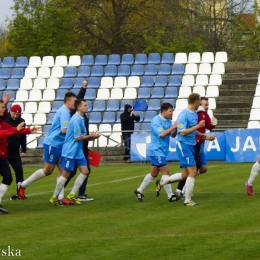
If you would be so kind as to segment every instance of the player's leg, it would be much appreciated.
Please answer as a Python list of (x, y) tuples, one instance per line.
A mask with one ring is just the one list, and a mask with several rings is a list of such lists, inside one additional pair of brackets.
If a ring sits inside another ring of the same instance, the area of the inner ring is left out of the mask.
[(0, 173), (2, 176), (3, 177), (2, 182), (0, 185), (0, 214), (7, 214), (8, 212), (5, 208), (4, 209), (1, 203), (2, 203), (2, 199), (8, 188), (11, 185), (12, 181), (12, 176), (11, 172), (10, 167), (7, 160), (4, 158), (0, 158), (0, 164), (1, 168), (0, 169)]
[(91, 171), (90, 165), (89, 165), (87, 156), (86, 158), (88, 165), (87, 164), (88, 169), (88, 173), (89, 172), (87, 176), (82, 184), (79, 189), (78, 196), (78, 200), (81, 201), (92, 201), (95, 199), (90, 197), (86, 194), (86, 189), (88, 181)]
[(44, 168), (36, 171), (34, 173), (21, 183), (18, 193), (21, 199), (24, 200), (25, 198), (25, 188), (31, 184), (47, 176), (52, 174), (54, 170), (60, 159), (61, 151), (62, 150), (50, 146), (44, 145)]
[(140, 186), (134, 192), (134, 193), (136, 196), (138, 201), (141, 202), (142, 202), (142, 197), (144, 197), (143, 192), (153, 181), (158, 175), (159, 173), (159, 167), (163, 166), (162, 161), (161, 163), (161, 158), (156, 156), (151, 156), (151, 164), (152, 164), (150, 173), (147, 174), (144, 178)]
[(16, 183), (17, 187), (16, 194), (11, 195), (10, 200), (15, 200), (19, 199), (18, 191), (22, 182), (23, 182), (24, 178), (22, 163), (21, 157), (20, 154), (15, 154), (11, 156), (8, 156), (8, 161), (12, 168), (13, 168), (16, 178)]
[(206, 156), (204, 150), (205, 141), (204, 143), (203, 141), (202, 145), (201, 143), (197, 150), (198, 154), (199, 157), (197, 159), (197, 155), (195, 152), (195, 157), (197, 169), (197, 176), (201, 174), (206, 173), (208, 168), (207, 165), (207, 161)]
[(260, 170), (260, 156), (258, 160), (258, 161), (255, 162), (251, 169), (250, 175), (248, 180), (245, 184), (246, 190), (248, 195), (250, 196), (254, 196), (253, 188), (253, 184)]

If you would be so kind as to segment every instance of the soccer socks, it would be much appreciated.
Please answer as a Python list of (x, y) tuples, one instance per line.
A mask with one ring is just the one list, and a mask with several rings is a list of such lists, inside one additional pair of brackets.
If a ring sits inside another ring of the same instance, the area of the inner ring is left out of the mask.
[[(166, 193), (168, 197), (168, 199), (171, 198), (172, 194), (173, 196), (171, 184), (167, 184), (162, 187), (164, 188)], [(162, 175), (162, 178), (160, 179), (164, 180), (169, 178), (169, 175)]]
[(0, 205), (2, 200), (2, 199), (8, 188), (8, 185), (1, 183), (0, 186)]
[(36, 171), (30, 176), (25, 180), (23, 181), (21, 185), (22, 187), (26, 187), (36, 181), (44, 177), (46, 177), (45, 173), (44, 173), (43, 169), (40, 169)]
[(58, 180), (53, 196), (53, 198), (57, 198), (60, 193), (63, 188), (64, 190), (64, 186), (67, 180), (65, 177), (61, 176), (58, 178)]
[(184, 189), (186, 181), (186, 179), (184, 180), (179, 181), (177, 188), (178, 190), (182, 191)]
[(145, 177), (139, 188), (136, 190), (138, 191), (142, 193), (143, 193), (144, 190), (153, 182), (154, 178), (154, 177), (151, 176), (149, 172)]
[(186, 181), (185, 197), (185, 199), (184, 203), (187, 203), (191, 201), (191, 197), (193, 193), (194, 186), (195, 180), (195, 178), (189, 177), (188, 177)]
[(161, 179), (161, 183), (160, 181), (161, 186), (164, 186), (166, 184), (172, 183), (182, 180), (182, 173), (176, 173), (174, 174), (169, 177), (165, 179)]
[(78, 177), (76, 179), (73, 187), (70, 193), (71, 194), (76, 194), (78, 191), (80, 187), (84, 181), (87, 176), (88, 175), (85, 175), (81, 173), (80, 173)]
[(252, 167), (250, 174), (250, 176), (248, 180), (248, 185), (252, 186), (257, 176), (259, 171), (260, 171), (260, 163), (259, 165), (258, 160)]
[[(61, 190), (58, 196), (58, 198), (60, 201), (63, 197), (64, 199), (64, 189), (65, 183)], [(63, 177), (61, 176), (59, 177), (57, 177), (57, 185), (58, 183), (58, 182), (60, 178), (61, 177)], [(67, 179), (66, 178), (66, 180), (67, 180)]]

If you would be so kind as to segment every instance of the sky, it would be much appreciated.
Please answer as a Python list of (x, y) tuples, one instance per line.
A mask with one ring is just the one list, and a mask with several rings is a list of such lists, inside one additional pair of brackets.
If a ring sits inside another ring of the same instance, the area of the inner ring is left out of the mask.
[(12, 5), (13, 7), (13, 0), (0, 0), (0, 26), (3, 23), (6, 18), (7, 15), (10, 19), (11, 18), (13, 11), (9, 9)]

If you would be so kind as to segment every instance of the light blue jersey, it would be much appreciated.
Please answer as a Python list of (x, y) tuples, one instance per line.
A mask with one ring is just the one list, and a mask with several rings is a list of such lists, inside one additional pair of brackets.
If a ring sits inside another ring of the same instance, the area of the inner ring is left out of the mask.
[(159, 114), (152, 119), (151, 124), (150, 133), (151, 137), (151, 141), (148, 152), (148, 156), (156, 156), (167, 157), (167, 155), (169, 151), (170, 135), (168, 135), (162, 138), (160, 136), (164, 131), (168, 129), (172, 126), (172, 122), (171, 119), (166, 119), (162, 118)]
[(70, 112), (70, 110), (64, 105), (58, 109), (54, 117), (52, 125), (49, 131), (44, 139), (44, 141), (43, 143), (50, 146), (55, 147), (61, 150), (65, 139), (65, 133), (64, 135), (61, 131), (62, 128), (67, 128), (71, 117)]
[(192, 133), (185, 136), (180, 135), (180, 131), (193, 127), (198, 124), (198, 116), (196, 111), (193, 112), (187, 109), (184, 109), (178, 116), (177, 120), (178, 124), (177, 129), (177, 133), (176, 140), (179, 140), (177, 141), (182, 142), (189, 145), (196, 145), (196, 138), (195, 140), (196, 135), (196, 131), (192, 132)]
[(69, 123), (64, 143), (62, 149), (62, 157), (70, 158), (73, 159), (77, 159), (84, 158), (83, 149), (82, 150), (83, 141), (75, 141), (75, 138), (85, 135), (86, 135), (86, 129), (84, 123), (84, 117), (82, 117), (77, 113), (75, 113), (72, 117)]

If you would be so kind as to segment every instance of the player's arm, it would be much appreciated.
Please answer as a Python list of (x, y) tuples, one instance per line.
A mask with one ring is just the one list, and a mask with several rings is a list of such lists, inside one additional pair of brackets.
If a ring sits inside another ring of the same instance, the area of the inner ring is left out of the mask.
[(61, 133), (65, 135), (66, 134), (68, 125), (71, 117), (70, 113), (61, 113), (60, 118)]
[(88, 135), (85, 135), (74, 138), (76, 142), (77, 141), (86, 140), (91, 140), (98, 139), (100, 136), (101, 135), (97, 132), (95, 132)]
[(193, 132), (198, 130), (200, 128), (205, 126), (205, 120), (201, 120), (198, 124), (190, 128), (188, 128), (187, 124), (188, 122), (186, 117), (183, 113), (181, 117), (180, 115), (178, 118), (178, 132), (183, 136), (189, 135), (189, 134), (193, 133)]

